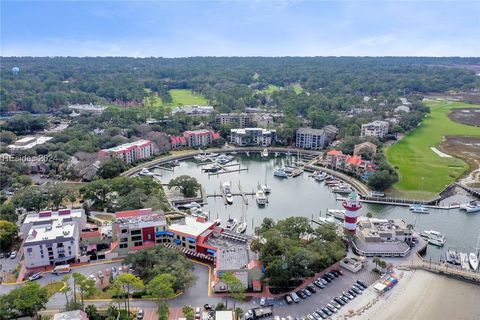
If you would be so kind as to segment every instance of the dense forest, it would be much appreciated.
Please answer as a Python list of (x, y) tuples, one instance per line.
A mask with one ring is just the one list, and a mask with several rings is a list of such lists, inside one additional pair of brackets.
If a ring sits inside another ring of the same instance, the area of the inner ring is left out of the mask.
[[(468, 90), (479, 86), (479, 81), (474, 72), (464, 68), (452, 68), (450, 66), (480, 64), (479, 58), (430, 58), (408, 57), (404, 58), (388, 57), (379, 58), (363, 57), (290, 57), (273, 58), (253, 57), (248, 58), (232, 57), (217, 58), (213, 57), (179, 58), (84, 58), (62, 57), (49, 58), (17, 57), (2, 57), (1, 74), (2, 83), (0, 94), (2, 111), (27, 111), (35, 113), (49, 112), (69, 103), (81, 103), (100, 102), (131, 106), (141, 105), (146, 94), (145, 89), (149, 89), (167, 102), (171, 101), (169, 89), (190, 89), (203, 95), (214, 105), (218, 106), (224, 111), (241, 110), (247, 107), (256, 107), (272, 103), (260, 90), (272, 85), (285, 88), (294, 83), (300, 84), (304, 91), (302, 101), (287, 104), (301, 114), (306, 114), (308, 107), (313, 104), (324, 110), (341, 108), (362, 101), (358, 98), (366, 95), (392, 97), (414, 93), (441, 92), (448, 90)], [(276, 92), (273, 96), (276, 104), (290, 97), (288, 92)], [(14, 66), (21, 70), (16, 76), (12, 72)]]

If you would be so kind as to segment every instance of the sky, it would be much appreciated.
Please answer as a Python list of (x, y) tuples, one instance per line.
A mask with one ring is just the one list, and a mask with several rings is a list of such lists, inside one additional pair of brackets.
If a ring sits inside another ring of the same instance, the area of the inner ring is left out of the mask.
[(0, 52), (2, 56), (123, 56), (146, 57), (229, 56), (473, 56), (480, 57), (480, 1), (299, 1), (263, 1), (259, 0), (243, 1), (129, 1), (2, 1), (0, 17)]

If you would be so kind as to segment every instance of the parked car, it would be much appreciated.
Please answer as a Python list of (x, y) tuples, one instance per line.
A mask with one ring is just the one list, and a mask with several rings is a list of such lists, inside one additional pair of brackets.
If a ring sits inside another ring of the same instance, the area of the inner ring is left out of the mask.
[(308, 290), (312, 293), (316, 293), (316, 290), (314, 285), (313, 284), (309, 284), (307, 287)]
[(205, 304), (204, 307), (204, 309), (209, 311), (210, 310), (214, 310), (215, 307), (211, 305), (207, 304)]
[(353, 290), (350, 289), (346, 291), (348, 292), (348, 293), (354, 297), (358, 296), (357, 295)]
[(343, 306), (347, 303), (345, 302), (339, 297), (335, 297), (334, 300), (335, 301), (342, 306)]
[(347, 297), (349, 300), (353, 300), (354, 296), (349, 293), (347, 290), (347, 292), (343, 291), (345, 292), (342, 292), (343, 296)]
[(299, 290), (295, 293), (302, 299), (306, 299), (307, 297), (305, 293), (301, 290)]
[(293, 301), (293, 300), (290, 295), (289, 296), (288, 294), (284, 296), (285, 301), (286, 299), (287, 304), (291, 304)]
[(98, 273), (98, 277), (99, 279), (103, 279), (104, 277), (104, 275), (102, 271), (99, 271)]
[(342, 295), (338, 297), (346, 304), (350, 301), (348, 298)]
[(333, 299), (333, 300), (329, 303), (335, 307), (335, 308), (340, 309), (342, 305), (341, 305)]
[(331, 316), (333, 313), (331, 310), (325, 307), (321, 307), (323, 308), (321, 310), (326, 314), (329, 316)]
[(357, 280), (357, 283), (363, 287), (364, 289), (368, 288), (367, 284), (360, 280)]
[(290, 294), (290, 295), (292, 299), (295, 303), (298, 303), (300, 300), (299, 295), (298, 297), (297, 293), (293, 292), (291, 293)]
[(267, 301), (265, 297), (261, 297), (260, 302), (260, 306), (265, 306)]
[(365, 290), (362, 286), (356, 283), (354, 283), (353, 286), (354, 287), (361, 291)]
[(316, 319), (313, 315), (309, 314), (307, 315), (307, 319), (312, 320), (316, 320)]
[(329, 283), (333, 280), (329, 279), (331, 278), (325, 275), (324, 277), (323, 275), (323, 279), (327, 281)]
[(353, 291), (358, 295), (362, 293), (361, 291), (354, 286), (352, 286), (351, 289)]
[(322, 319), (318, 313), (314, 312), (312, 312), (313, 317), (317, 320), (321, 320)]
[(10, 259), (15, 259), (17, 255), (17, 251), (12, 251), (10, 255)]
[(143, 319), (144, 315), (144, 311), (145, 310), (141, 309), (137, 312), (136, 319), (139, 320)]
[(42, 273), (40, 272), (36, 272), (38, 273), (35, 273), (28, 277), (29, 282), (30, 281), (34, 281), (39, 279), (43, 277)]
[(338, 276), (340, 275), (338, 271), (334, 270), (333, 272), (332, 270), (332, 274), (336, 277), (340, 277)]
[(96, 281), (97, 281), (97, 280), (94, 274), (90, 274), (88, 277), (88, 278), (93, 280)]
[(326, 305), (327, 308), (331, 311), (335, 313), (339, 310), (334, 306), (329, 303), (329, 304)]
[(325, 288), (325, 287), (322, 282), (321, 282), (318, 280), (317, 280), (314, 282), (315, 286), (316, 286), (322, 289)]
[(195, 310), (195, 319), (197, 320), (201, 319), (201, 309), (200, 307), (196, 307)]
[(307, 297), (309, 297), (313, 294), (306, 288), (303, 288), (302, 291)]
[(343, 276), (343, 271), (341, 269), (337, 269), (339, 270), (335, 270), (339, 273), (339, 275)]
[(318, 309), (315, 311), (319, 314), (322, 319), (327, 319), (328, 317), (329, 316), (322, 311), (323, 310)]
[(316, 280), (319, 281), (323, 284), (326, 285), (329, 283), (323, 278), (321, 277)]

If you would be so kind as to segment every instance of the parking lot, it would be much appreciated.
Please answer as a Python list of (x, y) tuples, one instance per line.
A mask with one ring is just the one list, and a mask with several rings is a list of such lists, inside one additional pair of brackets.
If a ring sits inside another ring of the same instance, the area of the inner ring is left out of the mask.
[[(359, 280), (363, 281), (368, 285), (370, 285), (376, 281), (380, 276), (372, 272), (370, 268), (367, 267), (355, 274), (342, 268), (343, 275), (336, 278), (323, 289), (316, 287), (317, 292), (311, 296), (305, 299), (301, 299), (299, 303), (286, 304), (285, 299), (267, 299), (267, 302), (274, 306), (273, 310), (275, 316), (285, 317), (290, 316), (294, 318), (297, 317), (299, 318), (311, 313), (317, 309), (323, 307), (335, 297), (341, 295), (342, 292), (351, 288), (352, 284)], [(260, 299), (256, 299), (252, 302), (255, 307), (259, 307)], [(348, 304), (341, 309), (349, 307)]]

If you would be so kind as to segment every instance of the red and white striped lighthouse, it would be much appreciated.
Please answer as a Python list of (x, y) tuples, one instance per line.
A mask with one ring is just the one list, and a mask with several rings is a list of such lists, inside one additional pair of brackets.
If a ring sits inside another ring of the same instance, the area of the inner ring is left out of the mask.
[(345, 210), (346, 210), (344, 218), (344, 233), (356, 234), (357, 220), (358, 215), (357, 211), (362, 207), (359, 201), (358, 194), (355, 192), (351, 192), (348, 197), (342, 204)]

